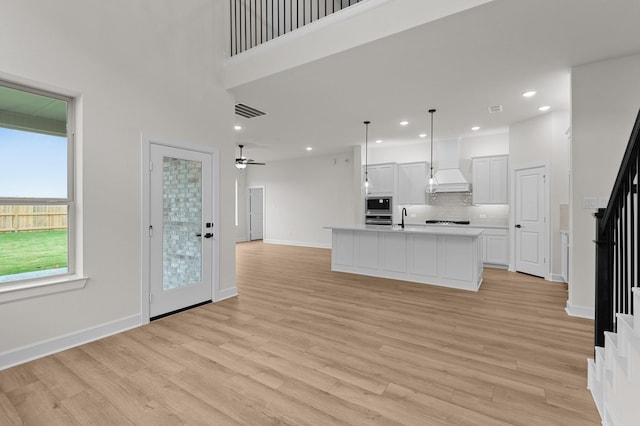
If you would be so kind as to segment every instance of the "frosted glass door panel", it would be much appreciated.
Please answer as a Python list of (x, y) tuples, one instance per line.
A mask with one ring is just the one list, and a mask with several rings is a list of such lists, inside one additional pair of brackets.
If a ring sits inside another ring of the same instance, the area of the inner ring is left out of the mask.
[(202, 279), (202, 246), (201, 225), (203, 221), (202, 216), (202, 162), (167, 157), (163, 157), (163, 291), (200, 283)]

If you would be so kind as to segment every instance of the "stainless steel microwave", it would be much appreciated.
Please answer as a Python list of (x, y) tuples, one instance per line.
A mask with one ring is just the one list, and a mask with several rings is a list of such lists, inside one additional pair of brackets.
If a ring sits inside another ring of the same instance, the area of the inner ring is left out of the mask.
[(365, 200), (365, 209), (367, 215), (386, 214), (392, 214), (392, 197), (367, 197)]

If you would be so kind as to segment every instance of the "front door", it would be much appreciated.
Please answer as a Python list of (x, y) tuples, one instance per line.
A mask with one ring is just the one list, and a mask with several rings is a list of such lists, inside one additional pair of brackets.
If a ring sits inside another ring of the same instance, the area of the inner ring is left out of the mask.
[(546, 166), (536, 167), (516, 170), (515, 175), (516, 192), (515, 197), (516, 201), (515, 210), (515, 267), (517, 271), (545, 278), (547, 269), (546, 252), (547, 230), (545, 200), (545, 192)]
[(212, 210), (212, 171), (213, 165), (212, 154), (154, 144), (150, 144), (150, 225), (149, 229), (150, 245), (150, 318), (208, 301), (212, 300), (212, 260), (214, 229)]
[(263, 239), (263, 188), (250, 188), (249, 191), (249, 239), (250, 241)]

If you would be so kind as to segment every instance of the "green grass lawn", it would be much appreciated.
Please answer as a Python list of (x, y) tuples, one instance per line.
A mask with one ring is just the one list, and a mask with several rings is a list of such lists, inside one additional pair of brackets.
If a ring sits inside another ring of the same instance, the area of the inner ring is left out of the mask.
[(60, 231), (0, 233), (0, 276), (58, 268), (67, 267), (67, 230)]

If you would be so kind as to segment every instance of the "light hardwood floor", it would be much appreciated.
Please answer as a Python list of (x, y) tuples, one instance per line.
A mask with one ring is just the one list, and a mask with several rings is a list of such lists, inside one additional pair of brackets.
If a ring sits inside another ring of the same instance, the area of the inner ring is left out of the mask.
[(568, 317), (565, 312), (566, 285), (499, 270), (485, 269), (483, 285), (478, 293), (347, 274), (330, 272), (330, 250), (271, 245), (254, 242), (237, 245), (239, 297), (177, 314), (136, 329), (0, 372), (0, 425), (24, 424), (29, 425), (355, 425), (599, 425), (599, 418), (586, 386), (586, 358), (593, 354), (592, 321)]

